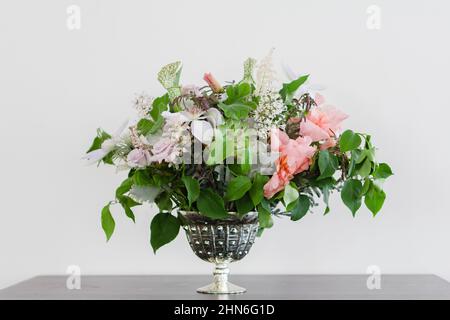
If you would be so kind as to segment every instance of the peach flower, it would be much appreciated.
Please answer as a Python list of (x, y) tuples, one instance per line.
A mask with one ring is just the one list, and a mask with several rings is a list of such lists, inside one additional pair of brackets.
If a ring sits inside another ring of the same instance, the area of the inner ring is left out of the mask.
[(289, 138), (286, 133), (278, 129), (273, 129), (271, 132), (271, 149), (280, 153), (280, 157), (276, 161), (276, 172), (266, 184), (264, 187), (264, 195), (266, 198), (270, 198), (283, 189), (295, 175), (308, 169), (312, 158), (317, 148), (310, 146), (312, 139), (309, 137), (300, 137), (294, 140)]
[(337, 142), (335, 138), (334, 137), (330, 137), (330, 138), (324, 141), (320, 145), (320, 150), (326, 150), (335, 146), (336, 146)]
[(222, 92), (223, 90), (222, 86), (220, 84), (211, 73), (205, 73), (203, 79), (208, 85), (212, 90), (213, 92), (218, 93)]
[[(317, 107), (313, 107), (307, 115), (305, 121), (300, 122), (300, 136), (310, 136), (313, 142), (324, 140), (328, 140), (334, 137), (336, 132), (341, 129), (341, 122), (347, 118), (348, 116), (333, 106), (325, 103), (323, 97), (318, 94), (314, 99), (318, 105)], [(328, 141), (328, 144), (332, 144), (332, 141)]]

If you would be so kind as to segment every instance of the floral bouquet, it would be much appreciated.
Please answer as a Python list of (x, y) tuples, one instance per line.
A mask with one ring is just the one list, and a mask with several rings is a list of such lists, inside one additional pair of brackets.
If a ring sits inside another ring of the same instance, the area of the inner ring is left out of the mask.
[(318, 204), (317, 198), (322, 198), (325, 207), (324, 214), (329, 212), (329, 196), (334, 191), (340, 192), (342, 200), (354, 216), (363, 203), (376, 216), (386, 199), (381, 183), (393, 173), (387, 164), (377, 162), (370, 135), (349, 130), (341, 131), (341, 124), (348, 116), (327, 102), (308, 81), (309, 75), (295, 76), (277, 88), (277, 79), (270, 54), (259, 62), (250, 58), (244, 62), (243, 78), (238, 82), (220, 83), (209, 72), (204, 75), (205, 86), (180, 85), (181, 62), (166, 65), (158, 74), (158, 80), (167, 91), (163, 96), (152, 98), (144, 94), (137, 98), (135, 103), (139, 117), (133, 122), (127, 122), (113, 135), (100, 129), (85, 157), (91, 163), (102, 163), (116, 166), (118, 170), (128, 170), (128, 176), (115, 191), (115, 200), (108, 203), (101, 212), (101, 222), (108, 241), (116, 227), (110, 210), (110, 205), (119, 204), (130, 219), (136, 220), (132, 209), (145, 203), (155, 203), (159, 210), (152, 220), (150, 241), (154, 251), (173, 240), (183, 224), (182, 212), (194, 212), (213, 220), (226, 219), (231, 216), (242, 218), (250, 212), (256, 213), (258, 221), (258, 236), (265, 228), (272, 228), (274, 216), (287, 216), (294, 221), (301, 219)]

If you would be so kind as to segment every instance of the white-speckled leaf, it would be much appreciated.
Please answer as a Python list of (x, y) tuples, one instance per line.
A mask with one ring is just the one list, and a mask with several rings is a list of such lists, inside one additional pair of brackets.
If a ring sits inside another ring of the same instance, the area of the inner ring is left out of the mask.
[(257, 62), (256, 59), (250, 58), (248, 58), (248, 59), (244, 61), (244, 71), (243, 82), (252, 83), (254, 83), (253, 73), (255, 66)]
[(165, 66), (159, 71), (158, 76), (158, 80), (162, 85), (168, 91), (169, 97), (171, 100), (177, 96), (181, 94), (181, 89), (179, 85), (179, 81), (182, 67), (181, 61), (176, 62), (172, 63)]

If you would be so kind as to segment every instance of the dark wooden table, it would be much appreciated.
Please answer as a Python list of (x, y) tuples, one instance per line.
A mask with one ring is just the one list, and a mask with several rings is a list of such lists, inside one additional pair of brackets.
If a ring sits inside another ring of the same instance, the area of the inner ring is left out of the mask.
[(239, 295), (208, 295), (196, 293), (195, 289), (211, 282), (211, 276), (188, 275), (180, 276), (168, 275), (127, 276), (81, 276), (81, 290), (69, 290), (66, 286), (66, 276), (39, 276), (4, 289), (0, 291), (0, 299), (87, 299), (144, 299), (153, 300), (162, 299), (166, 300), (179, 299), (187, 300), (216, 299), (238, 300), (243, 299), (281, 300), (306, 299), (413, 299), (450, 299), (450, 283), (434, 275), (381, 275), (381, 288), (369, 290), (366, 283), (369, 275), (232, 275), (230, 281), (248, 289), (247, 293)]

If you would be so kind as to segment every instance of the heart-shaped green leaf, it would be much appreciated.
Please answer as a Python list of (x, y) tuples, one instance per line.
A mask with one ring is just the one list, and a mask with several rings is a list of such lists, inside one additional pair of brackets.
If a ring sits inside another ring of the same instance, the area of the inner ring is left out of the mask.
[(189, 176), (184, 176), (183, 175), (182, 180), (187, 190), (187, 193), (189, 204), (190, 207), (194, 201), (195, 202), (197, 199), (200, 193), (200, 187), (199, 182), (195, 179)]
[(350, 179), (345, 182), (343, 187), (341, 191), (341, 198), (346, 206), (351, 210), (354, 217), (356, 212), (360, 208), (361, 204), (362, 196), (362, 185), (360, 181), (355, 179)]
[(175, 239), (179, 232), (180, 225), (180, 221), (175, 217), (169, 213), (158, 213), (153, 219), (150, 227), (151, 235), (150, 242), (155, 254), (159, 248)]
[(201, 191), (199, 196), (197, 200), (197, 206), (200, 212), (204, 215), (211, 218), (216, 219), (222, 219), (227, 217), (228, 215), (227, 211), (225, 210), (224, 203), (223, 199), (211, 189), (206, 189)]
[(230, 181), (227, 186), (226, 196), (225, 197), (227, 201), (231, 201), (239, 199), (244, 196), (245, 193), (250, 190), (250, 189), (252, 185), (251, 181), (248, 177), (244, 176), (238, 176), (230, 180)]
[(339, 142), (340, 149), (343, 153), (344, 152), (350, 151), (356, 149), (360, 146), (361, 142), (361, 137), (357, 134), (355, 133), (351, 130), (346, 130), (341, 136)]

